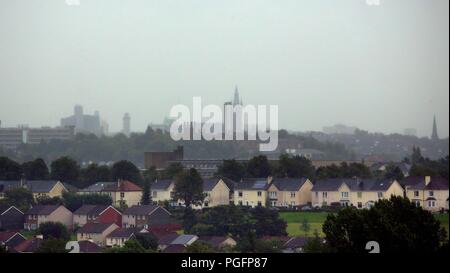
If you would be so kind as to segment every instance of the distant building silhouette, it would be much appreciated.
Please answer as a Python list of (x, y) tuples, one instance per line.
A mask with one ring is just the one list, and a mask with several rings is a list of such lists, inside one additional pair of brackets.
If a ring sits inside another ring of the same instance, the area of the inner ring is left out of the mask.
[(100, 116), (98, 111), (95, 112), (94, 115), (85, 115), (83, 112), (83, 107), (80, 105), (76, 105), (74, 108), (74, 115), (61, 119), (61, 127), (75, 127), (75, 133), (85, 133), (90, 134), (101, 135), (102, 132), (100, 120)]
[(130, 121), (131, 119), (129, 113), (125, 113), (123, 119), (123, 131), (122, 129), (123, 134), (127, 136), (128, 137), (129, 137), (131, 132), (130, 131)]
[(439, 140), (438, 131), (437, 132), (436, 116), (434, 116), (433, 121), (433, 126), (431, 139), (434, 141), (435, 141)]

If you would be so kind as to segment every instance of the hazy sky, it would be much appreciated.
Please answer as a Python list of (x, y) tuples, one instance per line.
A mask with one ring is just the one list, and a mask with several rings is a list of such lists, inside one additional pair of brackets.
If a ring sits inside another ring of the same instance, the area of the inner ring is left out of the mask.
[(82, 104), (88, 114), (98, 110), (102, 118), (108, 121), (111, 131), (120, 130), (123, 113), (130, 112), (133, 131), (144, 131), (148, 122), (160, 122), (169, 112), (172, 105), (180, 103), (191, 105), (193, 96), (202, 96), (205, 103), (219, 104), (232, 99), (235, 84), (239, 86), (244, 103), (279, 105), (280, 127), (299, 130), (321, 130), (323, 126), (344, 123), (372, 131), (403, 132), (403, 128), (417, 128), (420, 135), (430, 135), (433, 114), (437, 115), (440, 136), (449, 136), (449, 0), (381, 0), (381, 6), (368, 6), (365, 0), (109, 0), (80, 0), (81, 6), (68, 6), (64, 0), (0, 0), (0, 118), (4, 127), (20, 124), (57, 126), (61, 117), (71, 115), (75, 104)]

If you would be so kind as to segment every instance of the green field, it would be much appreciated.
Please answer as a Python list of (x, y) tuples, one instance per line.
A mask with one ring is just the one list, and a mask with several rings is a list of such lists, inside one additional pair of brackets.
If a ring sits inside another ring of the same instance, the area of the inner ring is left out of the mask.
[[(306, 219), (307, 219), (310, 225), (310, 231), (308, 235), (311, 237), (315, 229), (318, 231), (320, 236), (324, 236), (322, 230), (322, 226), (327, 217), (328, 213), (324, 212), (281, 212), (280, 217), (288, 223), (287, 229), (287, 233), (291, 236), (305, 236), (304, 232), (300, 228), (301, 223)], [(434, 216), (440, 221), (442, 226), (447, 230), (447, 233), (449, 233), (449, 214), (438, 214)]]
[(435, 216), (441, 223), (442, 226), (447, 230), (447, 234), (449, 234), (449, 214), (447, 213), (445, 214), (439, 214)]
[(319, 231), (319, 236), (324, 236), (322, 229), (322, 225), (326, 218), (329, 213), (323, 212), (281, 212), (279, 216), (288, 223), (287, 229), (287, 233), (291, 236), (305, 236), (305, 232), (300, 229), (301, 224), (306, 218), (310, 226), (310, 230), (307, 236), (312, 236), (315, 230)]

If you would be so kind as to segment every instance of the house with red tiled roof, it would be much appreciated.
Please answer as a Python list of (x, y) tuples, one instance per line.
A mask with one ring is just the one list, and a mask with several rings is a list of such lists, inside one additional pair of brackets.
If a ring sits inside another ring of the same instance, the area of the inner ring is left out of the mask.
[(433, 177), (429, 176), (421, 177), (415, 176), (411, 176), (402, 180), (401, 183), (405, 189), (405, 195), (413, 202), (418, 206), (420, 206), (427, 210), (434, 212), (442, 210), (449, 210), (449, 183), (448, 179), (441, 177)]
[(38, 238), (32, 238), (22, 242), (12, 249), (11, 248), (11, 252), (22, 253), (32, 253), (36, 252), (39, 248), (43, 240), (44, 239)]
[(73, 223), (74, 227), (81, 227), (88, 223), (114, 223), (121, 227), (122, 223), (122, 213), (112, 206), (98, 205), (84, 205), (74, 212)]
[(164, 208), (160, 206), (150, 205), (143, 205), (141, 206), (134, 206), (130, 207), (123, 212), (122, 219), (122, 227), (127, 228), (145, 228), (147, 229), (157, 227), (162, 227), (170, 225), (176, 223), (170, 212)]
[(129, 207), (135, 205), (139, 205), (142, 197), (143, 189), (139, 186), (129, 181), (120, 179), (116, 182), (98, 182), (84, 189), (78, 191), (79, 194), (104, 194), (109, 195), (112, 199), (114, 206), (119, 207), (125, 205)]
[(27, 239), (21, 234), (17, 232), (14, 232), (0, 231), (0, 246), (5, 246), (7, 250), (12, 249)]

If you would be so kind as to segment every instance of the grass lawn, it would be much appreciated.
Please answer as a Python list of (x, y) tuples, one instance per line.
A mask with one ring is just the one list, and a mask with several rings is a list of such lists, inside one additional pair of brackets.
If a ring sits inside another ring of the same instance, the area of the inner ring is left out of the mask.
[(308, 220), (310, 226), (310, 230), (308, 234), (309, 236), (313, 235), (315, 230), (319, 231), (319, 236), (324, 236), (322, 229), (322, 225), (326, 218), (329, 213), (323, 212), (281, 212), (280, 217), (288, 223), (287, 232), (290, 236), (305, 236), (304, 232), (300, 228), (301, 223), (306, 219)]
[(436, 219), (437, 219), (441, 222), (441, 226), (442, 226), (447, 230), (447, 234), (449, 234), (449, 214), (447, 213), (443, 214), (437, 214), (435, 215)]
[[(314, 230), (318, 231), (320, 236), (324, 236), (322, 229), (323, 222), (326, 220), (328, 213), (324, 212), (280, 212), (280, 217), (288, 223), (287, 229), (287, 233), (291, 236), (304, 236), (304, 232), (300, 228), (301, 223), (305, 219), (307, 219), (310, 225), (310, 229), (309, 236), (313, 236)], [(442, 226), (446, 229), (449, 235), (449, 214), (447, 213), (445, 214), (436, 214), (435, 217), (440, 221)]]

